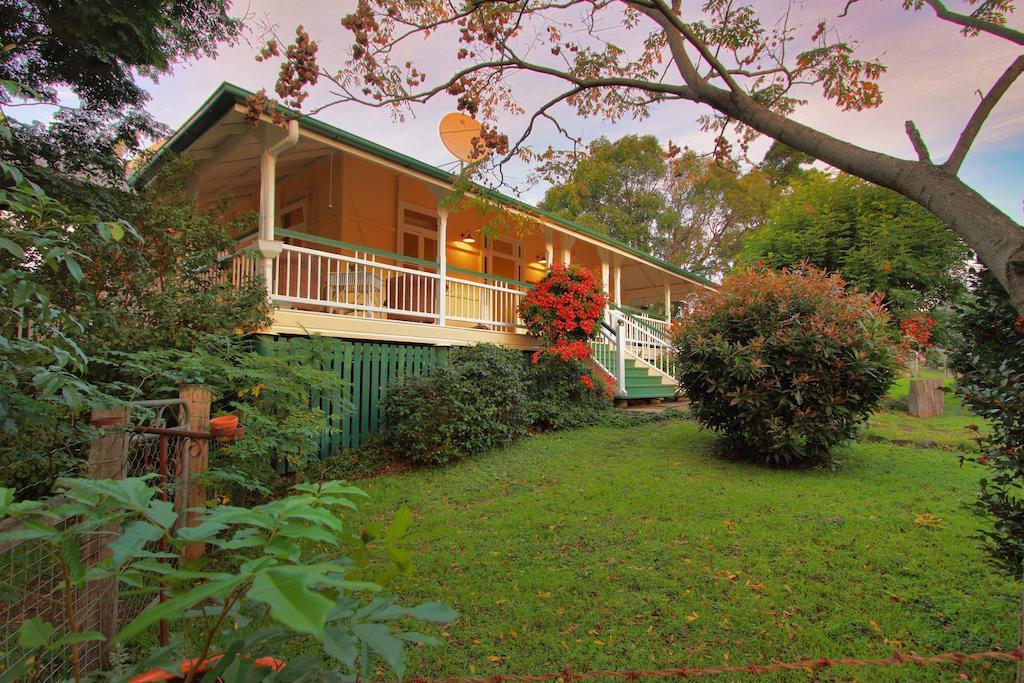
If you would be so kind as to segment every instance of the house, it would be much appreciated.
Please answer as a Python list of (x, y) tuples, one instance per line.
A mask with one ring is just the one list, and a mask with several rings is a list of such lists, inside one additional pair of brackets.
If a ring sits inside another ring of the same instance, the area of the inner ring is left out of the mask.
[[(667, 333), (673, 304), (714, 286), (709, 281), (573, 222), (476, 186), (473, 191), (494, 201), (446, 206), (456, 178), (450, 173), (294, 111), (284, 127), (265, 117), (254, 125), (246, 117), (249, 92), (225, 82), (132, 178), (134, 185), (146, 184), (170, 152), (193, 157), (196, 171), (190, 185), (200, 208), (229, 197), (234, 210), (255, 212), (260, 217), (252, 232), (239, 236), (238, 249), (228, 256), (233, 283), (262, 274), (274, 309), (272, 325), (261, 331), (271, 352), (284, 353), (312, 335), (337, 340), (337, 368), (351, 384), (356, 411), (346, 417), (341, 446), (359, 444), (377, 423), (377, 402), (389, 383), (406, 372), (421, 372), (444, 359), (449, 347), (484, 342), (525, 349), (536, 348), (536, 341), (524, 334), (516, 310), (525, 292), (555, 263), (580, 263), (599, 273), (611, 302), (602, 335), (594, 342), (594, 359), (616, 382), (619, 398), (668, 398), (675, 393)], [(657, 315), (640, 308), (653, 304), (668, 315)]]

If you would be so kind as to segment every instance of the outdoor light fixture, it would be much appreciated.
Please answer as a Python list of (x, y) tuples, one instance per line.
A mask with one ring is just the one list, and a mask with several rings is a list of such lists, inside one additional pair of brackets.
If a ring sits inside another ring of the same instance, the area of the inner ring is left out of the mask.
[(536, 262), (540, 265), (546, 265), (548, 261), (547, 262), (547, 258), (546, 254), (542, 254), (537, 256)]
[(470, 244), (475, 243), (475, 239), (470, 232), (463, 232), (461, 236), (461, 241), (465, 243)]

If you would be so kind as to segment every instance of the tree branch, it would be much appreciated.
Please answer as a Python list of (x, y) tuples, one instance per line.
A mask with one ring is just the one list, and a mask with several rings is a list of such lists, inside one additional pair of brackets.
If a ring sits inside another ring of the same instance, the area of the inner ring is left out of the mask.
[(951, 173), (955, 175), (959, 170), (969, 150), (981, 129), (985, 121), (995, 106), (1011, 85), (1024, 71), (1024, 55), (1020, 55), (1011, 63), (983, 98), (974, 112), (971, 116), (957, 141), (949, 158), (942, 166)]
[(911, 119), (905, 122), (905, 131), (913, 146), (917, 154), (920, 161), (928, 163), (932, 163), (928, 149), (919, 130)]
[(985, 32), (1003, 38), (1019, 45), (1024, 45), (1024, 32), (1013, 29), (1007, 26), (980, 19), (976, 17), (951, 11), (947, 8), (942, 0), (923, 0), (934, 10), (937, 17), (945, 21), (962, 26), (965, 30)]
[[(720, 76), (732, 92), (737, 95), (742, 95), (746, 94), (732, 76), (730, 72), (717, 58), (699, 38), (687, 23), (681, 20), (677, 14), (661, 0), (652, 0), (652, 6), (642, 10), (665, 29), (669, 39), (669, 45), (675, 58), (678, 52), (672, 45), (672, 34), (669, 28), (674, 29), (685, 38)], [(698, 85), (686, 81), (692, 88), (697, 89), (704, 79), (698, 76)], [(697, 73), (695, 67), (693, 73)]]

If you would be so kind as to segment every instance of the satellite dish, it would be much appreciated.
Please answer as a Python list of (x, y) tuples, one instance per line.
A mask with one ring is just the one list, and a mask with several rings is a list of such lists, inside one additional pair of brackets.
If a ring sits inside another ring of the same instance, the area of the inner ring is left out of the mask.
[(461, 161), (472, 162), (480, 159), (482, 155), (474, 154), (473, 140), (480, 137), (483, 124), (464, 114), (455, 112), (445, 115), (441, 120), (439, 126), (439, 134), (442, 142), (448, 151)]

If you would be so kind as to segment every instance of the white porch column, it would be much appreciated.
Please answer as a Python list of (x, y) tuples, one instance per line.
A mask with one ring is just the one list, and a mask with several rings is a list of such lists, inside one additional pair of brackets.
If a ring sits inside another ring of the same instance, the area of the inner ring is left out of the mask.
[(546, 268), (550, 269), (554, 262), (554, 253), (553, 232), (551, 228), (544, 228)]
[(575, 242), (575, 237), (563, 233), (560, 234), (561, 250), (560, 262), (564, 265), (567, 266), (571, 264), (571, 250)]
[(438, 325), (442, 326), (446, 325), (447, 281), (447, 240), (446, 233), (448, 216), (449, 212), (447, 206), (438, 206), (438, 255), (439, 271), (437, 301)]
[(671, 286), (666, 282), (664, 285), (664, 301), (666, 320), (671, 323), (672, 317)]
[[(610, 297), (610, 256), (606, 249), (598, 249), (600, 261), (602, 287), (607, 297)], [(607, 322), (610, 318), (610, 307), (606, 307), (604, 316)]]
[(283, 243), (274, 239), (274, 232), (276, 217), (276, 164), (277, 156), (297, 143), (299, 132), (298, 120), (290, 120), (284, 137), (279, 137), (280, 130), (275, 126), (264, 124), (261, 130), (259, 229), (256, 245), (261, 257), (263, 275), (269, 298), (273, 293), (273, 261), (282, 251)]
[(621, 257), (616, 256), (614, 261), (613, 276), (614, 302), (621, 306), (622, 304), (622, 289), (621, 266)]

